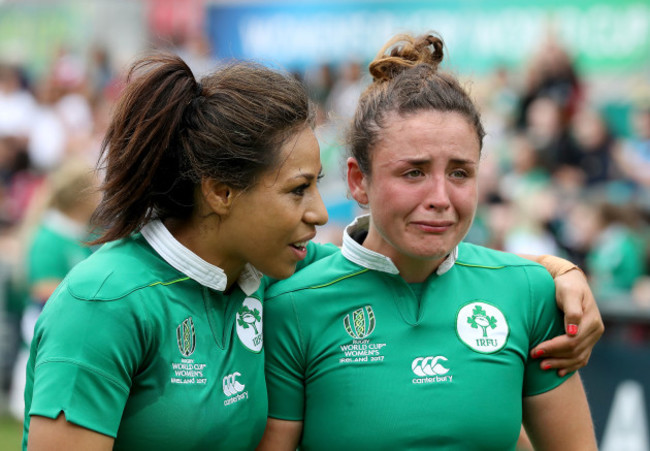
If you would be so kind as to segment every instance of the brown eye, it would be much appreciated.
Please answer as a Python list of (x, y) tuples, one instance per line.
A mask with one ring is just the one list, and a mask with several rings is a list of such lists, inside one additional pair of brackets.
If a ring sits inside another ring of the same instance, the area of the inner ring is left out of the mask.
[(425, 174), (419, 169), (412, 169), (405, 173), (404, 176), (408, 178), (417, 178), (422, 176)]
[(305, 192), (309, 187), (310, 185), (309, 183), (305, 183), (295, 188), (291, 191), (292, 193), (298, 196), (304, 196)]
[(461, 169), (457, 169), (452, 171), (451, 170), (450, 176), (455, 179), (464, 179), (469, 177), (471, 175), (465, 170)]

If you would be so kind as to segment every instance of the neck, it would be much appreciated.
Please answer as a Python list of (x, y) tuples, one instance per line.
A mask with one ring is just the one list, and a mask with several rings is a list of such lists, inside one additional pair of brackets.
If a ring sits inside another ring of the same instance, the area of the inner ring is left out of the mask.
[(435, 272), (441, 263), (445, 260), (446, 256), (438, 256), (431, 258), (426, 258), (410, 255), (400, 252), (383, 238), (372, 225), (368, 230), (368, 234), (362, 244), (365, 248), (389, 257), (398, 270), (401, 277), (408, 283), (417, 283), (424, 282), (431, 274)]
[(186, 220), (172, 219), (172, 218), (164, 220), (164, 225), (174, 237), (177, 240), (184, 246), (205, 261), (222, 269), (226, 275), (227, 279), (226, 291), (230, 290), (233, 285), (239, 278), (245, 266), (245, 262), (239, 262), (227, 257), (223, 252), (224, 246), (220, 245), (218, 229), (218, 225), (213, 223), (209, 218), (199, 219), (193, 218)]
[(445, 258), (432, 260), (420, 259), (416, 259), (406, 256), (391, 257), (391, 258), (398, 269), (399, 269), (401, 277), (408, 283), (420, 283), (425, 281), (430, 275), (434, 273)]

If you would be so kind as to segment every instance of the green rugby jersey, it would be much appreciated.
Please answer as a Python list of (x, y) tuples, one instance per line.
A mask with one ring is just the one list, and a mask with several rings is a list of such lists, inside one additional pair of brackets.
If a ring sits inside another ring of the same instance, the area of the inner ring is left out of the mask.
[[(50, 281), (61, 281), (74, 266), (92, 254), (92, 249), (82, 242), (90, 237), (87, 228), (76, 221), (70, 219), (58, 211), (49, 209), (45, 214), (41, 223), (36, 230), (29, 245), (26, 262), (26, 271), (28, 286), (33, 288), (38, 283)], [(36, 321), (43, 307), (44, 299), (35, 299), (29, 289), (26, 294), (26, 302), (21, 325), (23, 345), (26, 349), (31, 340)]]
[(29, 247), (27, 262), (27, 276), (30, 284), (49, 279), (56, 279), (61, 280), (65, 277), (69, 270), (92, 253), (92, 249), (82, 243), (88, 236), (88, 231), (76, 222), (69, 219), (57, 211), (52, 210), (46, 213), (43, 221), (36, 231)]
[[(556, 306), (553, 279), (542, 266), (516, 256), (462, 243), (422, 285), (419, 299), (389, 258), (364, 248), (345, 233), (342, 251), (315, 263), (267, 291), (265, 310), (266, 375), (269, 394), (269, 415), (273, 418), (304, 421), (301, 450), (361, 449), (398, 450), (514, 450), (522, 421), (522, 397), (543, 393), (561, 384), (566, 378), (559, 378), (555, 371), (545, 372), (529, 356), (529, 350), (540, 342), (563, 332), (563, 320)], [(367, 225), (367, 216), (347, 230), (353, 234)]]
[(260, 274), (249, 265), (229, 294), (223, 293), (227, 277), (218, 267), (208, 264), (176, 241), (160, 222), (155, 221), (132, 237), (105, 245), (73, 269), (46, 304), (37, 324), (27, 371), (25, 431), (23, 445), (25, 449), (31, 414), (54, 418), (62, 411), (70, 422), (115, 438), (115, 449), (152, 450), (226, 449), (231, 450), (251, 450), (259, 442), (265, 425), (267, 406), (263, 369), (262, 306), (260, 299), (253, 294), (260, 286)]

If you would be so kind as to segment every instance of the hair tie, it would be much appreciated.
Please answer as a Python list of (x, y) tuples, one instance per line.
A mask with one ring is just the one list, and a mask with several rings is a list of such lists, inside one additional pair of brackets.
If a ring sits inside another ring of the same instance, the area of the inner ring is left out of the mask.
[(202, 95), (203, 87), (201, 83), (199, 82), (197, 82), (196, 87), (196, 93), (195, 93), (197, 97), (200, 97)]

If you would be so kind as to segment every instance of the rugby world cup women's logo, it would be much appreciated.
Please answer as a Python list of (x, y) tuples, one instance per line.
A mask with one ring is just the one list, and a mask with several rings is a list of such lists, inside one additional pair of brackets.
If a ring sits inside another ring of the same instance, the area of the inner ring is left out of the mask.
[(345, 331), (354, 339), (363, 339), (370, 335), (375, 330), (376, 321), (374, 311), (370, 305), (366, 305), (365, 307), (360, 308), (345, 316), (343, 320)]
[(192, 317), (188, 317), (178, 326), (176, 330), (177, 340), (178, 347), (180, 352), (184, 357), (188, 357), (194, 352), (196, 344), (194, 323), (193, 322)]

